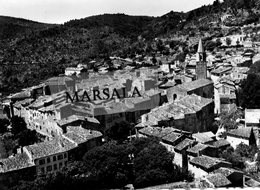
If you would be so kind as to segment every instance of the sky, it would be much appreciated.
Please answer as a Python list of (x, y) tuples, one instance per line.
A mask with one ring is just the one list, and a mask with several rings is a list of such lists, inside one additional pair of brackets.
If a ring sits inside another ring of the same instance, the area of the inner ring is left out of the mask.
[(0, 0), (0, 15), (18, 17), (36, 21), (40, 22), (61, 24), (72, 19), (84, 18), (89, 16), (102, 14), (107, 13), (122, 13), (130, 15), (138, 15), (157, 16), (161, 16), (171, 11), (181, 11), (186, 12), (204, 5), (212, 4), (214, 0)]

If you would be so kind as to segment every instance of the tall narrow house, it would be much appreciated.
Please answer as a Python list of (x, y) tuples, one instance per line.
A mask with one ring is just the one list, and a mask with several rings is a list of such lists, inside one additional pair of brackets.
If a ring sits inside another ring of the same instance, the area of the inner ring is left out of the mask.
[(197, 56), (196, 71), (196, 78), (199, 79), (206, 79), (207, 77), (207, 69), (206, 54), (203, 47), (202, 40), (200, 39), (198, 46)]

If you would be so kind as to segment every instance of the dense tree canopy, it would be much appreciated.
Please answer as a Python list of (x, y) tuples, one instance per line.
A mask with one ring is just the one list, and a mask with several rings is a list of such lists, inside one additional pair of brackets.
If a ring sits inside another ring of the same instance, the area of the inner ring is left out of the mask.
[(15, 117), (12, 117), (10, 123), (11, 121), (11, 131), (14, 135), (18, 135), (21, 132), (27, 129), (26, 124), (23, 118), (17, 116), (13, 116)]
[(76, 161), (71, 163), (62, 171), (55, 174), (50, 174), (44, 177), (39, 177), (33, 182), (23, 182), (14, 188), (16, 189), (25, 189), (29, 187), (32, 189), (74, 189), (86, 189), (84, 188), (94, 189), (121, 188), (130, 183), (134, 184), (135, 188), (177, 181), (181, 181), (185, 179), (189, 180), (193, 180), (193, 175), (184, 173), (182, 173), (181, 168), (173, 163), (174, 154), (168, 152), (166, 148), (155, 139), (145, 138), (140, 138), (125, 144), (117, 144), (115, 141), (111, 141), (99, 147), (92, 149), (85, 154), (82, 161)]
[(241, 89), (240, 89), (238, 94), (239, 98), (239, 103), (243, 108), (254, 109), (252, 108), (259, 109), (260, 107), (260, 87), (259, 89), (260, 83), (260, 73), (252, 73), (254, 74), (249, 74), (246, 80), (242, 82)]
[(7, 127), (10, 123), (8, 119), (0, 119), (0, 133), (4, 133), (7, 132)]
[(126, 140), (129, 135), (134, 134), (134, 126), (129, 123), (125, 121), (121, 121), (123, 122), (116, 123), (112, 126), (108, 128), (105, 132), (105, 135), (110, 139), (122, 142), (122, 141)]
[(251, 145), (249, 146), (243, 143), (241, 143), (236, 147), (235, 151), (232, 147), (228, 147), (225, 151), (222, 152), (221, 157), (232, 163), (232, 165), (234, 168), (243, 169), (245, 168), (245, 161), (247, 160), (254, 161), (255, 156), (258, 151), (258, 148), (255, 146)]

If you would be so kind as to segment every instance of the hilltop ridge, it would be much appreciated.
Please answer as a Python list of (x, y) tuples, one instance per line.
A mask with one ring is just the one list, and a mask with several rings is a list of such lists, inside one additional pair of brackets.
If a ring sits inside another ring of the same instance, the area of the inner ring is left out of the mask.
[[(218, 37), (236, 33), (248, 32), (258, 30), (260, 11), (260, 0), (241, 1), (231, 0), (225, 0), (222, 4), (217, 0), (211, 5), (204, 6), (185, 13), (172, 11), (159, 17), (141, 16), (133, 16), (122, 14), (105, 14), (72, 20), (60, 25), (40, 23), (24, 19), (0, 16), (0, 90), (4, 92), (13, 92), (25, 87), (37, 84), (41, 81), (64, 72), (64, 69), (69, 66), (74, 66), (80, 63), (86, 64), (93, 59), (100, 60), (106, 60), (110, 56), (128, 57), (133, 58), (137, 55), (146, 56), (152, 56), (157, 52), (167, 55), (178, 55), (182, 52), (181, 57), (193, 50), (196, 39), (193, 43), (191, 38), (203, 38), (205, 41), (210, 40), (214, 37)], [(164, 39), (172, 50), (170, 53), (165, 46), (159, 39)], [(245, 30), (245, 26), (251, 26)]]

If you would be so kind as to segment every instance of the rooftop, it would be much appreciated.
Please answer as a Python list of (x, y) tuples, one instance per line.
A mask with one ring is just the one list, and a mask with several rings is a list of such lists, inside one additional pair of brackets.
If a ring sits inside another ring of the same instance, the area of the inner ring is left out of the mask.
[(219, 68), (212, 70), (211, 73), (215, 74), (219, 74), (224, 73), (228, 71), (231, 71), (232, 69), (232, 67), (226, 67), (222, 68), (224, 67), (219, 67)]
[(181, 151), (187, 148), (195, 143), (195, 141), (191, 139), (187, 138), (185, 138), (185, 139), (175, 146), (175, 149), (179, 151)]
[(72, 78), (68, 76), (64, 76), (66, 75), (63, 76), (53, 77), (46, 80), (46, 83), (49, 84), (49, 83), (52, 84), (54, 83), (59, 84), (65, 84), (65, 82), (69, 81), (73, 81), (73, 78)]
[(204, 144), (198, 143), (198, 144), (188, 149), (187, 151), (193, 153), (198, 153), (203, 150), (207, 148), (208, 146)]
[(226, 147), (224, 146), (229, 146), (230, 144), (227, 140), (223, 139), (218, 139), (220, 140), (213, 142), (215, 143), (211, 144), (217, 148)]
[(168, 142), (174, 143), (177, 139), (180, 139), (178, 138), (182, 135), (179, 133), (177, 133), (173, 132), (163, 137), (163, 141), (164, 140)]
[(168, 103), (161, 106), (153, 109), (148, 113), (145, 115), (149, 116), (146, 118), (151, 122), (157, 124), (156, 122), (161, 121), (166, 121), (171, 119), (175, 119), (175, 120), (179, 119), (183, 119), (185, 116), (185, 114), (191, 113), (195, 113), (200, 110), (207, 105), (212, 103), (214, 101), (213, 100), (201, 97), (194, 94), (190, 95), (188, 95), (180, 100), (177, 101), (172, 103)]
[(77, 144), (73, 143), (65, 138), (55, 138), (54, 140), (39, 143), (23, 147), (28, 150), (28, 151), (31, 155), (33, 160), (52, 155), (68, 151), (76, 147), (76, 145)]
[(2, 173), (9, 172), (14, 170), (18, 170), (29, 167), (35, 165), (32, 163), (30, 163), (29, 158), (26, 154), (27, 153), (23, 153), (21, 154), (16, 154), (15, 156), (4, 159), (0, 159), (0, 173)]
[(163, 128), (159, 127), (150, 127), (150, 126), (139, 130), (139, 134), (140, 133), (147, 136), (151, 136), (155, 137), (162, 138), (170, 133), (174, 132), (174, 129), (170, 127)]
[(15, 107), (19, 107), (26, 106), (33, 102), (35, 100), (31, 98), (29, 98), (24, 100), (18, 101), (16, 101), (13, 106)]
[(197, 167), (201, 167), (207, 169), (209, 169), (213, 167), (218, 165), (220, 163), (232, 164), (230, 163), (220, 159), (207, 156), (202, 155), (204, 156), (194, 157), (194, 158), (190, 160), (190, 164), (191, 163), (197, 166)]
[(207, 79), (200, 79), (193, 81), (181, 84), (180, 86), (179, 84), (180, 87), (188, 91), (191, 91), (205, 86), (212, 85), (213, 85), (213, 82), (211, 80)]
[(227, 136), (231, 136), (239, 138), (249, 139), (252, 131), (252, 128), (248, 127), (243, 127), (245, 128), (240, 128), (232, 130), (227, 133)]
[(67, 133), (64, 134), (64, 136), (73, 141), (77, 143), (77, 144), (81, 144), (86, 142), (90, 140), (95, 138), (102, 137), (102, 133), (97, 131), (85, 129), (81, 127), (68, 126), (67, 129)]
[(199, 41), (198, 48), (197, 52), (199, 53), (203, 53), (204, 52), (203, 43), (202, 45), (202, 40), (200, 39)]
[(237, 173), (242, 173), (244, 172), (240, 171), (230, 168), (221, 167), (219, 168), (213, 172), (216, 173), (220, 173), (226, 177), (230, 176), (231, 174), (239, 172)]
[(58, 121), (57, 122), (58, 125), (61, 126), (67, 125), (76, 121), (85, 121), (85, 117), (76, 115), (72, 115), (68, 117)]
[(210, 174), (204, 177), (210, 182), (210, 183), (214, 185), (215, 188), (222, 187), (226, 187), (230, 185), (231, 185), (231, 183), (225, 176), (220, 173), (216, 173), (214, 174)]
[(206, 134), (204, 133), (194, 133), (196, 134), (192, 134), (192, 137), (196, 139), (196, 141), (200, 142), (201, 143), (206, 143), (211, 142), (214, 140), (208, 136), (206, 132)]
[(21, 99), (30, 98), (31, 96), (31, 92), (28, 90), (24, 90), (26, 91), (23, 91), (13, 94), (7, 97), (10, 99)]
[(245, 109), (245, 123), (248, 124), (259, 124), (260, 122), (260, 109)]

